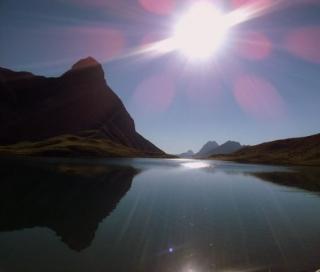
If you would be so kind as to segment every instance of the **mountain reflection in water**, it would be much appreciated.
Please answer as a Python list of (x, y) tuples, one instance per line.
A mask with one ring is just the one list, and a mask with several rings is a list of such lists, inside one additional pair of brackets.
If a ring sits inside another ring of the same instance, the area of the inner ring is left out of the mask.
[(130, 188), (133, 178), (139, 172), (131, 167), (114, 167), (103, 165), (59, 164), (31, 164), (7, 162), (3, 164), (0, 173), (1, 177), (0, 194), (0, 231), (10, 231), (36, 227), (47, 227), (51, 229), (73, 250), (80, 251), (90, 246), (100, 222), (114, 210), (118, 203)]
[(29, 159), (13, 160), (1, 161), (0, 214), (0, 271), (11, 272), (66, 272), (70, 271), (85, 272), (169, 272), (256, 271), (289, 272), (314, 271), (320, 268), (320, 203), (319, 192), (320, 170), (316, 168), (301, 168), (245, 164), (217, 161), (166, 159), (111, 159), (87, 160)]

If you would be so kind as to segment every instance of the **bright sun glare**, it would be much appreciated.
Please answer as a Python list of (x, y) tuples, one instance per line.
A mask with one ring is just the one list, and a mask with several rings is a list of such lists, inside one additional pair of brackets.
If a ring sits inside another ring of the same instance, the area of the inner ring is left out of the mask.
[(175, 49), (180, 51), (189, 58), (194, 59), (206, 59), (213, 55), (222, 45), (226, 37), (229, 27), (228, 21), (224, 15), (211, 4), (206, 2), (201, 2), (193, 5), (178, 21), (174, 29), (172, 40), (173, 45)]

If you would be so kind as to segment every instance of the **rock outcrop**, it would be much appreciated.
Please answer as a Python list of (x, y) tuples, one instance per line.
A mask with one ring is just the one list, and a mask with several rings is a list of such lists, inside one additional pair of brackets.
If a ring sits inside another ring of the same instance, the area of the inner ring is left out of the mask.
[(48, 78), (41, 76), (37, 76), (27, 72), (16, 72), (0, 67), (0, 145), (7, 145), (27, 141), (38, 141), (61, 135), (78, 135), (85, 131), (95, 131), (96, 137), (110, 140), (116, 143), (145, 152), (163, 155), (165, 153), (136, 132), (134, 121), (119, 98), (106, 83), (102, 66), (94, 59), (90, 57), (79, 61), (73, 65), (71, 69), (59, 77), (55, 78)]

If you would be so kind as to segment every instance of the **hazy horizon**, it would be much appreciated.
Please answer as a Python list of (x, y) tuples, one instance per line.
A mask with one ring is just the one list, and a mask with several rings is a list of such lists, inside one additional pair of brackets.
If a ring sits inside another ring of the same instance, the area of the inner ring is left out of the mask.
[[(37, 0), (33, 0), (26, 3), (14, 0), (8, 1), (0, 2), (0, 35), (2, 39), (0, 46), (0, 66), (14, 70), (24, 70), (47, 76), (59, 76), (81, 58), (92, 56), (102, 63), (108, 84), (122, 100), (135, 121), (137, 130), (148, 139), (168, 153), (180, 153), (191, 149), (196, 153), (206, 142), (214, 140), (221, 144), (229, 140), (239, 141), (242, 145), (250, 145), (277, 139), (311, 135), (319, 132), (320, 100), (320, 53), (317, 46), (320, 42), (320, 4), (313, 1), (304, 4), (299, 0), (296, 4), (286, 5), (288, 0), (266, 13), (232, 28), (224, 44), (210, 59), (203, 61), (187, 61), (185, 57), (175, 51), (164, 54), (157, 54), (153, 52), (144, 52), (140, 54), (131, 54), (134, 50), (148, 43), (165, 39), (170, 35), (175, 19), (190, 4), (185, 1), (175, 1), (176, 5), (166, 9), (151, 9), (134, 1), (125, 0), (117, 1), (57, 0), (48, 2)], [(235, 8), (225, 1), (214, 1), (225, 12), (229, 12)]]

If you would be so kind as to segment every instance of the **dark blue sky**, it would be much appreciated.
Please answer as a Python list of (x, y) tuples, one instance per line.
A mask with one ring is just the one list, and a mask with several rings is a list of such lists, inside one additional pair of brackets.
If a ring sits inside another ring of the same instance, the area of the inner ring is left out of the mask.
[[(27, 70), (37, 74), (52, 76), (59, 76), (78, 60), (89, 55), (94, 57), (104, 65), (107, 82), (120, 97), (135, 120), (138, 131), (167, 152), (176, 153), (191, 149), (198, 150), (207, 140), (215, 140), (221, 143), (228, 140), (237, 140), (244, 144), (253, 144), (280, 138), (309, 135), (320, 132), (320, 1), (289, 1), (290, 5), (285, 1), (264, 15), (237, 26), (231, 30), (225, 44), (213, 58), (204, 62), (188, 62), (177, 51), (162, 55), (151, 52), (128, 56), (133, 50), (152, 41), (164, 39), (169, 37), (177, 15), (193, 1), (185, 1), (125, 0), (31, 0), (27, 1), (15, 0), (0, 0), (0, 66), (16, 70)], [(226, 12), (235, 8), (227, 1), (214, 1)], [(167, 4), (159, 7), (159, 2)]]

